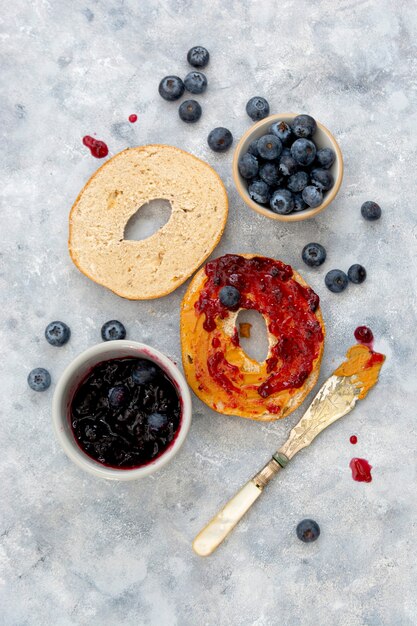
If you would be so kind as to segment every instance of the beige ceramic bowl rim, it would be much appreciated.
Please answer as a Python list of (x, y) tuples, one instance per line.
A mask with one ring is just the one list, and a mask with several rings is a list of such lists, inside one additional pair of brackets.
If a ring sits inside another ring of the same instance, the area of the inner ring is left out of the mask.
[(281, 113), (271, 115), (257, 122), (246, 131), (239, 141), (234, 152), (232, 168), (234, 182), (240, 196), (249, 207), (258, 213), (272, 219), (280, 221), (293, 222), (308, 219), (322, 212), (335, 198), (340, 188), (343, 177), (343, 157), (339, 146), (336, 140), (330, 131), (322, 124), (316, 120), (317, 126), (327, 137), (333, 148), (336, 154), (336, 160), (338, 167), (338, 174), (335, 180), (333, 188), (329, 191), (321, 205), (317, 207), (286, 215), (280, 215), (273, 212), (252, 200), (249, 195), (238, 170), (238, 163), (242, 150), (243, 146), (252, 135), (256, 133), (259, 128), (269, 126), (272, 122), (280, 120), (290, 120), (296, 117), (299, 113)]
[[(151, 474), (169, 462), (181, 447), (188, 433), (191, 424), (192, 412), (192, 404), (190, 391), (183, 375), (171, 359), (151, 346), (130, 340), (117, 340), (104, 342), (93, 346), (81, 353), (70, 363), (61, 376), (57, 384), (52, 401), (52, 421), (55, 434), (65, 453), (77, 466), (97, 477), (122, 481), (128, 481), (143, 477)], [(80, 373), (84, 374), (91, 367), (104, 360), (115, 358), (120, 358), (124, 356), (134, 356), (146, 358), (156, 362), (176, 384), (181, 398), (181, 422), (179, 431), (173, 443), (162, 455), (147, 465), (132, 469), (120, 469), (107, 467), (95, 461), (82, 451), (76, 443), (73, 435), (68, 426), (68, 406), (75, 387), (80, 379)]]

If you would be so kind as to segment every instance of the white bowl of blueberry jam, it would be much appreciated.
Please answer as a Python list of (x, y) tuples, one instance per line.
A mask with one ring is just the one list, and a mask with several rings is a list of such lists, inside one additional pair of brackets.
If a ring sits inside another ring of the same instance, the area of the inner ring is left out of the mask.
[(148, 345), (126, 340), (119, 340), (101, 343), (90, 348), (78, 356), (65, 370), (58, 383), (53, 397), (52, 414), (55, 433), (67, 456), (82, 469), (98, 477), (125, 481), (147, 476), (169, 462), (178, 451), (186, 438), (191, 422), (192, 408), (189, 388), (181, 372), (171, 359)]

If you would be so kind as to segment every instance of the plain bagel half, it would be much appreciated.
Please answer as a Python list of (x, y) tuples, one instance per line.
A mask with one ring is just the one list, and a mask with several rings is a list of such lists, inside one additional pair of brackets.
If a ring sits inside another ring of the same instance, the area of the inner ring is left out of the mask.
[[(225, 226), (228, 210), (228, 200), (225, 188), (218, 174), (207, 164), (196, 157), (178, 148), (165, 145), (148, 145), (128, 149), (115, 155), (96, 171), (81, 191), (72, 208), (69, 219), (69, 252), (74, 263), (86, 276), (123, 297), (134, 300), (158, 298), (175, 290), (205, 261), (219, 242)], [(155, 199), (164, 199), (170, 202), (173, 211), (167, 223), (149, 238), (137, 241), (124, 239), (125, 225), (139, 208)]]

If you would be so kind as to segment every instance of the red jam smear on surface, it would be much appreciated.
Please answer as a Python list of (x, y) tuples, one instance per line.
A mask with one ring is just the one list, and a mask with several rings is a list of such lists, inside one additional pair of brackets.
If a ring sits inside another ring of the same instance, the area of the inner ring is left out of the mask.
[(352, 472), (352, 477), (354, 481), (361, 482), (371, 482), (372, 480), (371, 471), (372, 467), (367, 460), (359, 458), (354, 458), (350, 461), (349, 465)]
[[(259, 395), (264, 398), (285, 389), (301, 387), (312, 371), (313, 363), (318, 356), (323, 337), (322, 327), (314, 314), (319, 305), (319, 297), (310, 287), (304, 287), (294, 280), (292, 267), (271, 258), (259, 257), (247, 258), (236, 255), (226, 255), (208, 263), (205, 268), (207, 280), (195, 306), (197, 312), (206, 316), (202, 327), (208, 332), (215, 331), (217, 319), (226, 319), (231, 312), (219, 301), (219, 290), (226, 285), (237, 287), (241, 295), (239, 308), (257, 310), (269, 320), (268, 330), (277, 340), (267, 361), (267, 369), (269, 376), (258, 388)], [(209, 357), (208, 364), (209, 374), (227, 391), (239, 391), (225, 374), (225, 363), (229, 365), (221, 352), (224, 359)]]
[(350, 443), (354, 445), (356, 444), (358, 440), (356, 435), (352, 435), (350, 438)]
[(87, 135), (83, 137), (83, 143), (90, 151), (92, 155), (96, 158), (103, 158), (107, 156), (109, 151), (107, 145), (103, 141), (95, 139), (95, 138)]
[(374, 338), (372, 331), (366, 326), (360, 326), (355, 329), (354, 334), (355, 338), (358, 343), (368, 346), (372, 349)]
[(128, 119), (130, 121), (128, 122), (135, 123), (137, 121), (138, 117), (136, 114), (131, 114)]

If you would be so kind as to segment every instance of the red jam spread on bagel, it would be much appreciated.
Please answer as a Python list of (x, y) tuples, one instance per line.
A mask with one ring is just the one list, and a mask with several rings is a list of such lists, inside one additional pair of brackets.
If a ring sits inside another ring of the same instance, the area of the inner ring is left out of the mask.
[[(311, 388), (308, 381), (314, 371), (318, 374), (324, 339), (324, 328), (319, 307), (319, 297), (290, 266), (274, 259), (258, 256), (226, 255), (208, 263), (195, 278), (184, 298), (181, 323), (185, 367), (189, 382), (198, 395), (212, 407), (224, 413), (232, 413), (256, 419), (278, 419), (296, 408)], [(265, 317), (269, 336), (269, 350), (266, 360), (260, 363), (249, 358), (240, 347), (236, 321), (240, 309), (255, 309)], [(239, 304), (233, 308), (222, 305), (219, 294), (224, 286), (234, 287), (240, 294)]]

